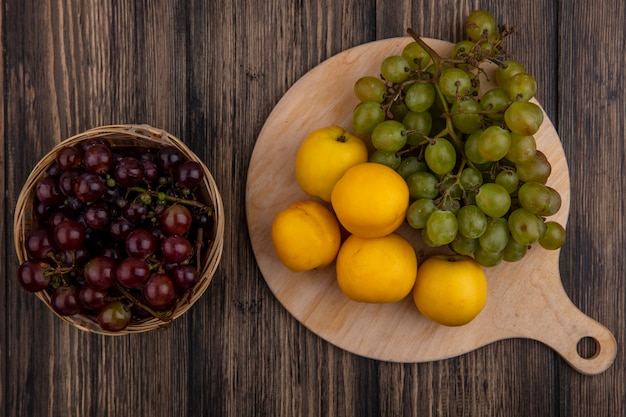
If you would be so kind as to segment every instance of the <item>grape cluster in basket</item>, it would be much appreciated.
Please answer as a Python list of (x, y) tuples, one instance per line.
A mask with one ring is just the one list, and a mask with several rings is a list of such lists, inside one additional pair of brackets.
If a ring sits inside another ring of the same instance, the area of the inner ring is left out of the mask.
[(26, 235), (24, 244), (28, 258), (19, 266), (18, 281), (25, 290), (33, 292), (45, 291), (49, 294), (51, 307), (60, 315), (84, 314), (93, 319), (104, 331), (118, 331), (152, 316), (168, 322), (179, 302), (184, 301), (199, 281), (198, 262), (211, 238), (214, 218), (212, 205), (202, 202), (196, 193), (205, 175), (199, 162), (189, 160), (175, 147), (114, 146), (105, 139), (90, 139), (80, 144), (60, 148), (45, 176), (36, 183), (33, 207), (34, 226)]
[[(411, 200), (407, 215), (409, 225), (421, 231), (425, 244), (435, 247), (447, 245), (458, 254), (473, 255), (482, 266), (494, 266), (503, 260), (516, 261), (524, 257), (529, 247), (537, 242), (546, 249), (557, 249), (564, 243), (565, 231), (561, 225), (545, 218), (557, 213), (561, 205), (561, 197), (557, 191), (546, 184), (551, 171), (551, 164), (543, 153), (538, 150), (535, 135), (544, 121), (542, 109), (532, 101), (537, 88), (535, 78), (527, 72), (522, 64), (510, 58), (504, 49), (504, 41), (513, 31), (504, 26), (498, 27), (493, 16), (486, 11), (476, 10), (465, 19), (467, 38), (453, 45), (450, 57), (442, 57), (409, 29), (413, 40), (397, 55), (390, 55), (381, 62), (380, 76), (366, 76), (355, 81), (354, 90), (360, 102), (352, 114), (352, 128), (355, 133), (369, 136), (374, 149), (369, 160), (390, 166), (404, 177), (409, 187)], [(487, 78), (486, 65), (498, 65), (494, 72), (495, 86), (481, 89), (481, 84)]]

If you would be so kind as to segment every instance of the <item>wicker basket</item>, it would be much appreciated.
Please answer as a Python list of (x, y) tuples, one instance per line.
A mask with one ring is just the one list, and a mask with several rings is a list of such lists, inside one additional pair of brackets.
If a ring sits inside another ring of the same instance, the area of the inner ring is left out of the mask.
[(179, 139), (166, 132), (147, 125), (111, 125), (94, 128), (67, 139), (57, 145), (39, 161), (29, 176), (18, 198), (14, 218), (14, 235), (16, 252), (20, 263), (24, 262), (28, 256), (25, 247), (25, 237), (36, 224), (32, 211), (35, 194), (34, 190), (38, 180), (45, 176), (46, 170), (55, 160), (55, 154), (60, 148), (81, 143), (92, 138), (100, 138), (108, 140), (112, 148), (132, 146), (137, 147), (160, 147), (172, 145), (189, 159), (200, 163), (204, 172), (204, 179), (199, 191), (200, 197), (204, 202), (213, 204), (215, 217), (211, 245), (204, 253), (198, 269), (200, 280), (179, 302), (171, 316), (166, 321), (153, 317), (138, 322), (129, 324), (123, 331), (113, 332), (102, 330), (91, 316), (84, 315), (62, 316), (53, 309), (50, 303), (50, 295), (45, 291), (36, 292), (36, 296), (41, 300), (61, 319), (82, 330), (107, 335), (123, 335), (144, 332), (168, 326), (171, 321), (181, 316), (201, 297), (208, 287), (217, 268), (222, 254), (224, 228), (223, 205), (219, 191), (213, 177), (202, 161)]

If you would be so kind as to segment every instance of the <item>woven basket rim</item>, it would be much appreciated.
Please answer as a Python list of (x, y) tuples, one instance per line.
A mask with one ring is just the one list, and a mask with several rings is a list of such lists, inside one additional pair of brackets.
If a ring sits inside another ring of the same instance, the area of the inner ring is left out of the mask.
[[(151, 318), (129, 325), (126, 329), (116, 332), (103, 330), (88, 316), (81, 314), (70, 316), (62, 316), (51, 307), (49, 294), (45, 291), (34, 293), (57, 317), (83, 331), (112, 336), (120, 336), (145, 332), (166, 327), (190, 309), (205, 293), (220, 263), (224, 245), (224, 210), (222, 197), (214, 178), (202, 160), (179, 139), (166, 131), (144, 124), (119, 124), (95, 127), (70, 137), (58, 143), (40, 159), (29, 175), (18, 196), (14, 214), (14, 245), (20, 264), (28, 258), (24, 244), (26, 235), (30, 230), (27, 224), (28, 216), (31, 212), (34, 195), (34, 187), (39, 179), (45, 175), (47, 169), (55, 159), (56, 151), (66, 146), (81, 143), (92, 138), (101, 138), (109, 140), (113, 148), (123, 146), (160, 146), (173, 145), (189, 159), (197, 162), (201, 165), (204, 175), (201, 188), (204, 198), (208, 197), (213, 205), (215, 218), (213, 230), (214, 237), (211, 245), (204, 257), (201, 267), (198, 271), (201, 279), (175, 310), (168, 321)], [(129, 141), (122, 144), (123, 139)]]

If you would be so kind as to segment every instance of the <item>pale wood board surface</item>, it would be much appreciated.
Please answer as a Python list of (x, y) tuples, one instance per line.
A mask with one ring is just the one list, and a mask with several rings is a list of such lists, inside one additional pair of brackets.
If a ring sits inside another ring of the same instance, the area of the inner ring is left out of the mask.
[[(503, 262), (495, 267), (486, 269), (489, 285), (488, 304), (478, 317), (467, 325), (459, 327), (440, 326), (420, 315), (410, 296), (395, 304), (374, 304), (353, 302), (343, 295), (335, 281), (334, 264), (321, 270), (294, 273), (281, 264), (274, 252), (271, 239), (271, 221), (278, 212), (299, 199), (315, 199), (302, 192), (295, 179), (294, 168), (295, 155), (304, 137), (315, 129), (329, 125), (337, 125), (349, 130), (352, 111), (358, 102), (352, 90), (355, 80), (364, 75), (378, 76), (380, 62), (387, 56), (400, 54), (404, 45), (412, 40), (408, 36), (364, 44), (340, 53), (313, 69), (294, 84), (275, 107), (259, 135), (250, 163), (246, 193), (247, 220), (254, 252), (261, 271), (270, 288), (285, 308), (309, 329), (326, 340), (346, 350), (369, 358), (401, 362), (421, 362), (442, 359), (462, 354), (497, 340), (518, 337), (530, 338), (543, 342), (555, 350), (579, 372), (591, 374), (602, 372), (613, 363), (616, 352), (615, 338), (605, 327), (583, 314), (569, 299), (561, 285), (558, 260), (559, 251), (547, 251), (536, 244), (522, 261), (514, 263)], [(550, 120), (546, 117), (535, 137), (538, 149), (546, 154), (552, 166), (552, 173), (547, 184), (559, 191), (562, 198), (562, 206), (558, 213), (548, 218), (565, 226), (569, 210), (570, 190), (568, 167), (560, 140)], [(425, 246), (417, 232), (405, 224), (398, 232), (413, 243), (421, 262), (427, 255), (438, 252)], [(584, 337), (594, 338), (600, 347), (592, 358), (582, 358), (577, 351), (577, 344)], [(427, 38), (428, 43), (442, 56), (449, 56), (452, 44)], [(493, 66), (486, 66), (488, 78), (493, 81)]]

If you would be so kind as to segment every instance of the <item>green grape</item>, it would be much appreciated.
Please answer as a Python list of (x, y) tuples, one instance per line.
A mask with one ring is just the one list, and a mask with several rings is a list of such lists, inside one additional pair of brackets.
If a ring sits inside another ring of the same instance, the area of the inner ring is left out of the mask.
[(518, 208), (511, 213), (508, 218), (508, 224), (511, 236), (519, 243), (525, 245), (530, 245), (540, 240), (544, 235), (546, 228), (544, 221), (540, 217), (524, 208)]
[(504, 255), (503, 251), (497, 252), (491, 252), (487, 251), (478, 245), (474, 252), (474, 259), (481, 265), (485, 267), (493, 267), (499, 264), (503, 259)]
[(365, 76), (360, 78), (355, 82), (354, 89), (355, 94), (361, 102), (372, 101), (378, 103), (382, 103), (386, 92), (386, 87), (384, 83), (381, 79), (371, 76)]
[(392, 119), (399, 121), (403, 119), (408, 112), (409, 110), (403, 100), (398, 99), (392, 103), (389, 109), (392, 115)]
[(504, 113), (504, 120), (507, 126), (512, 131), (524, 135), (534, 135), (538, 130), (543, 122), (543, 113), (540, 107), (536, 103), (521, 101), (512, 102)]
[(379, 123), (373, 130), (371, 134), (371, 144), (378, 150), (389, 152), (396, 152), (403, 148), (408, 138), (403, 133), (405, 127), (402, 123), (395, 120), (386, 120)]
[(465, 134), (469, 134), (479, 129), (482, 124), (482, 118), (480, 112), (482, 109), (479, 103), (471, 97), (466, 99), (454, 102), (451, 110), (453, 123), (456, 129)]
[(483, 131), (478, 140), (478, 151), (483, 159), (494, 162), (504, 158), (510, 147), (511, 140), (509, 131), (498, 126), (493, 125), (488, 127)]
[(534, 136), (530, 135), (524, 135), (513, 132), (511, 134), (511, 144), (506, 155), (507, 159), (515, 164), (520, 164), (528, 162), (536, 155), (536, 142)]
[(456, 152), (453, 145), (447, 140), (443, 138), (436, 138), (433, 142), (426, 146), (425, 155), (424, 155), (426, 163), (430, 169), (432, 171), (436, 174), (443, 175), (450, 172), (456, 164)]
[(537, 87), (537, 85), (534, 77), (527, 73), (518, 73), (509, 78), (503, 87), (512, 101), (527, 101), (535, 95)]
[(480, 42), (479, 45), (484, 56), (490, 56), (494, 54), (494, 45), (490, 42), (484, 41), (486, 42)]
[(415, 146), (422, 142), (431, 133), (433, 122), (431, 114), (427, 111), (416, 113), (417, 112), (408, 111), (402, 120), (402, 123), (408, 131), (417, 131), (407, 135), (407, 143), (412, 146)]
[(471, 80), (467, 72), (458, 68), (450, 68), (443, 71), (440, 76), (438, 83), (441, 90), (447, 100), (451, 103), (455, 101), (457, 97), (463, 97), (469, 95), (472, 89)]
[(525, 182), (538, 182), (544, 184), (546, 183), (551, 173), (551, 165), (543, 153), (537, 151), (536, 155), (528, 162), (521, 164), (516, 164), (516, 171), (520, 181)]
[(510, 237), (506, 246), (503, 251), (503, 259), (508, 262), (515, 262), (520, 260), (527, 254), (528, 246), (518, 242), (514, 239)]
[(380, 104), (373, 101), (367, 101), (359, 104), (354, 110), (352, 118), (352, 129), (356, 134), (365, 135), (370, 134), (378, 124), (385, 120), (385, 114)]
[(452, 213), (456, 216), (459, 210), (462, 207), (460, 199), (450, 197), (445, 198), (440, 207), (441, 207), (442, 210), (448, 211)]
[(448, 196), (454, 199), (458, 199), (462, 197), (463, 191), (456, 177), (451, 176), (443, 180), (443, 181), (440, 185), (441, 189), (448, 194)]
[(477, 190), (483, 182), (483, 177), (480, 171), (474, 167), (465, 167), (460, 175), (459, 180), (462, 187), (466, 190)]
[(456, 216), (451, 211), (437, 210), (428, 217), (425, 230), (431, 242), (438, 246), (446, 245), (452, 242), (457, 235), (458, 227)]
[(490, 218), (488, 221), (487, 227), (484, 233), (478, 238), (480, 246), (487, 251), (494, 253), (500, 252), (504, 250), (508, 242), (510, 234), (509, 233), (507, 219), (499, 217), (501, 218)]
[(536, 182), (527, 182), (521, 186), (518, 192), (518, 197), (520, 205), (525, 209), (534, 214), (538, 214), (543, 212), (549, 210), (552, 199), (552, 194), (549, 188), (543, 184)]
[(483, 212), (475, 205), (466, 205), (461, 207), (457, 213), (458, 230), (460, 234), (468, 238), (475, 239), (479, 238), (487, 230), (487, 218)]
[(485, 39), (490, 39), (497, 34), (497, 28), (495, 20), (492, 14), (484, 10), (475, 10), (468, 15), (465, 22), (465, 27), (467, 35), (472, 41), (477, 41), (482, 38)]
[(496, 218), (504, 216), (510, 208), (511, 204), (511, 198), (509, 193), (500, 185), (493, 183), (486, 183), (481, 186), (477, 195), (476, 196), (476, 204), (481, 211), (488, 216)]
[(525, 73), (526, 71), (524, 67), (520, 62), (512, 60), (508, 60), (503, 63), (496, 68), (495, 74), (496, 82), (498, 86), (503, 87), (508, 81), (511, 77), (519, 73)]
[(452, 51), (450, 55), (453, 59), (463, 59), (466, 55), (470, 53), (475, 44), (475, 43), (469, 40), (462, 40), (454, 44)]
[(517, 174), (515, 171), (507, 170), (503, 170), (497, 174), (495, 179), (495, 183), (501, 186), (506, 189), (509, 194), (513, 194), (517, 190), (519, 186), (519, 179)]
[(429, 238), (426, 227), (421, 230), (422, 241), (428, 246), (431, 247), (436, 247), (441, 246), (436, 244)]
[(427, 51), (422, 48), (417, 42), (411, 42), (405, 46), (402, 52), (402, 56), (408, 61), (410, 68), (415, 69), (419, 68), (423, 69), (427, 68), (431, 61), (431, 58)]
[(551, 187), (546, 187), (549, 189), (551, 198), (550, 197), (550, 202), (547, 208), (538, 213), (539, 215), (544, 216), (550, 216), (556, 214), (559, 210), (561, 206), (562, 202), (561, 196), (560, 196), (559, 192)]
[(409, 74), (407, 70), (410, 66), (409, 62), (405, 57), (399, 56), (393, 55), (395, 56), (389, 56), (384, 59), (381, 64), (381, 74), (384, 79), (392, 83), (400, 83), (404, 81), (408, 78)]
[(487, 163), (488, 161), (482, 157), (479, 151), (478, 145), (479, 139), (483, 132), (483, 130), (477, 130), (468, 136), (465, 142), (464, 147), (465, 155), (467, 159), (471, 162), (475, 164), (480, 165)]
[(395, 170), (398, 168), (401, 162), (401, 157), (394, 152), (389, 152), (378, 150), (376, 150), (370, 154), (369, 159), (368, 157), (369, 162), (373, 162), (385, 165)]
[(546, 229), (543, 237), (539, 240), (539, 244), (544, 248), (550, 250), (555, 250), (560, 248), (564, 244), (566, 237), (566, 233), (564, 228), (558, 223), (551, 221), (545, 223)]
[(428, 198), (433, 199), (437, 197), (439, 193), (437, 188), (438, 180), (434, 175), (429, 172), (418, 171), (407, 178), (406, 180), (409, 190), (410, 197), (413, 199)]
[(491, 89), (484, 93), (480, 100), (481, 107), (483, 111), (488, 112), (487, 117), (492, 120), (497, 121), (502, 121), (504, 117), (504, 113), (510, 102), (507, 92), (502, 88), (497, 87)]
[(435, 89), (431, 83), (416, 82), (410, 85), (405, 91), (404, 102), (409, 110), (417, 113), (426, 111), (432, 106), (435, 100)]
[(396, 170), (405, 180), (411, 175), (417, 172), (423, 171), (427, 171), (427, 167), (426, 163), (420, 160), (415, 156), (410, 156), (403, 158)]
[(425, 198), (416, 200), (410, 204), (407, 213), (407, 222), (412, 228), (417, 229), (422, 229), (426, 227), (427, 221), (431, 214), (435, 212), (437, 209), (432, 199), (427, 199)]
[(473, 254), (478, 244), (477, 240), (468, 238), (458, 233), (457, 235), (450, 245), (451, 249), (457, 253), (463, 255), (468, 255), (468, 256)]

